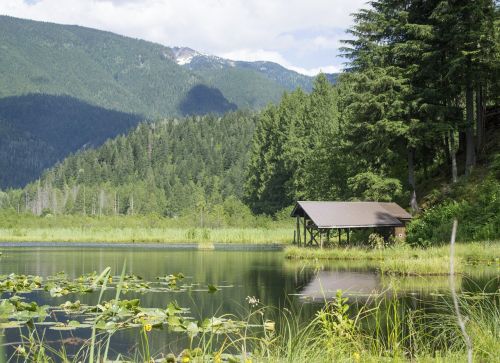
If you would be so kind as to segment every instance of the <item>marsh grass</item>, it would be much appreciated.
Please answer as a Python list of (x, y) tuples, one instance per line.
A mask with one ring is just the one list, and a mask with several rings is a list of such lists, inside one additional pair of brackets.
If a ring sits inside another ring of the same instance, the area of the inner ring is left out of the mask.
[[(302, 248), (294, 246), (286, 248), (285, 257), (292, 260), (314, 260), (367, 261), (370, 266), (374, 267), (384, 274), (393, 275), (449, 275), (449, 245), (425, 248), (419, 248), (403, 245), (401, 246), (379, 249), (374, 249), (359, 247), (353, 247), (325, 249)], [(500, 264), (500, 241), (493, 242), (482, 242), (462, 243), (456, 245), (456, 254), (455, 273), (463, 273), (465, 264)]]
[[(449, 275), (449, 258), (445, 257), (424, 257), (412, 258), (396, 259), (390, 258), (380, 261), (378, 268), (382, 274), (390, 275), (413, 276), (426, 275), (430, 276)], [(463, 272), (463, 264), (460, 259), (456, 258), (455, 261), (456, 266), (455, 270), (455, 274), (459, 274)]]
[(139, 243), (143, 242), (158, 243), (198, 243), (202, 244), (213, 243), (233, 243), (282, 244), (290, 242), (290, 230), (286, 228), (267, 229), (263, 228), (229, 228), (213, 229), (191, 228), (142, 228), (138, 227), (130, 228), (100, 227), (56, 227), (52, 228), (32, 228), (0, 229), (0, 241), (13, 242), (93, 242), (100, 243), (126, 242)]

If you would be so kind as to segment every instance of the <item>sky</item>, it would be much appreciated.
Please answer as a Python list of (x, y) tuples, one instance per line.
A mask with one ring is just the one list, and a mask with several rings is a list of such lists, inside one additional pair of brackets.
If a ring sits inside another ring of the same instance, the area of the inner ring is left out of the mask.
[(148, 40), (168, 46), (186, 46), (201, 52), (235, 60), (262, 60), (273, 61), (303, 74), (314, 75), (321, 71), (329, 73), (340, 71), (345, 60), (337, 56), (340, 40), (348, 37), (344, 31), (352, 25), (352, 13), (365, 6), (366, 0), (0, 0), (0, 14), (22, 18), (66, 24), (73, 24), (105, 30), (127, 36)]

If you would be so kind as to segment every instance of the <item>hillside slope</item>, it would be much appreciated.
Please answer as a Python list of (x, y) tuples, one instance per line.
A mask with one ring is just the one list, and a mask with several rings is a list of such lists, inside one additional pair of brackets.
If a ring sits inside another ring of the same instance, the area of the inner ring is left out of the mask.
[[(172, 48), (142, 40), (130, 38), (108, 32), (77, 26), (55, 24), (0, 16), (0, 97), (20, 95), (32, 93), (65, 94), (102, 107), (151, 116), (174, 115), (186, 114), (179, 107), (193, 87), (202, 84), (220, 89), (223, 97), (238, 107), (260, 108), (269, 102), (278, 100), (284, 90), (292, 90), (299, 87), (310, 91), (313, 78), (295, 72), (270, 62), (236, 62), (213, 56), (206, 56), (188, 48)], [(217, 106), (217, 99), (212, 101)], [(243, 92), (235, 92), (239, 88)]]
[[(123, 133), (143, 119), (154, 119), (169, 116), (201, 115), (211, 113), (221, 114), (241, 108), (257, 109), (271, 102), (277, 102), (285, 91), (299, 86), (307, 88), (313, 78), (301, 75), (274, 64), (275, 70), (267, 72), (262, 69), (254, 69), (261, 63), (240, 62), (234, 67), (230, 61), (220, 58), (202, 55), (188, 48), (172, 48), (103, 31), (78, 26), (62, 25), (0, 16), (0, 142), (1, 167), (0, 188), (20, 187), (38, 177), (42, 170), (81, 148), (98, 146), (108, 138)], [(186, 52), (199, 55), (190, 63), (181, 61)]]
[(221, 117), (210, 115), (141, 123), (128, 134), (111, 139), (98, 148), (86, 150), (70, 156), (44, 173), (39, 182), (32, 183), (23, 190), (8, 191), (8, 201), (4, 201), (3, 207), (10, 206), (15, 209), (22, 208), (37, 214), (48, 211), (54, 214), (140, 214), (155, 213), (162, 215), (175, 216), (207, 211), (211, 206), (219, 205), (229, 198), (242, 198), (245, 173), (254, 126), (254, 117), (248, 112), (237, 111), (228, 113)]

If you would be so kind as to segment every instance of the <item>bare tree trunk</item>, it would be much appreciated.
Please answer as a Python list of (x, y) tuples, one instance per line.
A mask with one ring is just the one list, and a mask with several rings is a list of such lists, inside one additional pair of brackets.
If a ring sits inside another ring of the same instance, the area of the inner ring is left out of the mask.
[(41, 191), (40, 180), (38, 181), (37, 190), (37, 196), (36, 201), (35, 214), (37, 215), (41, 215), (42, 209), (42, 200)]
[(58, 201), (57, 196), (56, 189), (52, 189), (52, 210), (54, 214), (57, 214), (58, 212)]
[(102, 216), (102, 212), (104, 205), (104, 191), (105, 190), (101, 189), (99, 195), (99, 215)]
[(151, 162), (152, 154), (152, 132), (150, 128), (148, 131), (148, 145), (147, 149), (148, 161)]
[(457, 152), (455, 148), (455, 138), (453, 130), (451, 130), (450, 133), (449, 140), (449, 144), (450, 150), (449, 150), (451, 158), (452, 179), (452, 182), (456, 184), (458, 176), (457, 167), (456, 152)]
[(134, 213), (134, 199), (133, 194), (131, 194), (130, 201), (130, 214), (133, 215)]
[(470, 72), (467, 76), (466, 93), (466, 153), (465, 172), (466, 176), (470, 174), (475, 164), (475, 151), (474, 132), (473, 128), (474, 122), (474, 110), (473, 89), (471, 77)]
[(416, 192), (415, 177), (414, 156), (415, 152), (414, 148), (410, 148), (409, 150), (408, 148), (408, 181), (411, 188), (411, 197), (410, 204), (412, 212), (413, 213), (418, 213), (419, 209), (417, 201)]

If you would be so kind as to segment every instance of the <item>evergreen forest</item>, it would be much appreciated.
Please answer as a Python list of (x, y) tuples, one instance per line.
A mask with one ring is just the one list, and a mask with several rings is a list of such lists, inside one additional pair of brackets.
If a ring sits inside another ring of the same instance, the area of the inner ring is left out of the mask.
[(41, 176), (42, 171), (76, 151), (99, 146), (107, 139), (125, 133), (141, 120), (156, 120), (161, 118), (223, 113), (239, 109), (257, 110), (271, 102), (278, 102), (283, 92), (300, 86), (310, 91), (314, 78), (299, 74), (271, 62), (234, 62), (221, 58), (198, 54), (190, 64), (177, 63), (176, 49), (145, 41), (85, 27), (55, 24), (16, 18), (0, 15), (0, 188), (22, 187)]
[[(77, 152), (45, 171), (41, 178), (20, 189), (8, 189), (0, 195), (1, 208), (20, 213), (29, 212), (38, 215), (155, 215), (172, 218), (189, 217), (195, 226), (220, 227), (228, 225), (228, 216), (266, 215), (270, 218), (284, 218), (296, 200), (355, 200), (396, 201), (417, 216), (409, 228), (409, 242), (422, 245), (447, 239), (452, 218), (457, 217), (463, 222), (458, 236), (463, 240), (500, 238), (500, 220), (500, 7), (492, 0), (464, 1), (421, 1), (377, 0), (354, 15), (355, 24), (349, 31), (350, 39), (344, 41), (343, 54), (348, 60), (346, 70), (332, 84), (330, 76), (321, 74), (315, 79), (310, 92), (299, 88), (283, 92), (281, 99), (257, 111), (235, 111), (229, 100), (220, 112), (200, 109), (205, 115), (181, 117), (158, 117), (138, 124), (131, 118), (131, 132), (106, 141), (102, 146)], [(204, 102), (195, 102), (201, 109)]]

